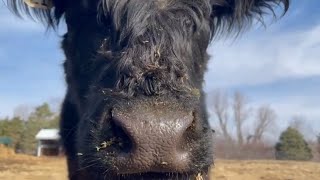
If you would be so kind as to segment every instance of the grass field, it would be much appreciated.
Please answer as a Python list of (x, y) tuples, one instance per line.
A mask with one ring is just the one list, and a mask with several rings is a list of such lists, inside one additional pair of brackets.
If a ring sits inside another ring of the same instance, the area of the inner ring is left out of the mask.
[[(215, 168), (212, 171), (212, 179), (215, 180), (320, 180), (320, 163), (298, 162), (261, 161), (235, 161), (217, 160)], [(62, 158), (38, 158), (30, 156), (18, 155), (11, 155), (13, 156), (0, 157), (0, 179), (3, 180), (66, 180), (66, 175), (67, 177), (65, 160)]]

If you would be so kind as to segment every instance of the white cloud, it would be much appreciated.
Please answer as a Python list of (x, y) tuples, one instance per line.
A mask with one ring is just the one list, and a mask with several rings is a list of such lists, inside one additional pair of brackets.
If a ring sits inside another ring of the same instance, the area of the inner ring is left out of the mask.
[(254, 85), (268, 83), (280, 80), (286, 78), (299, 78), (320, 75), (320, 23), (312, 28), (301, 31), (285, 32), (274, 32), (262, 31), (260, 36), (250, 34), (253, 36), (246, 35), (232, 43), (228, 42), (218, 42), (209, 48), (208, 53), (214, 55), (209, 64), (209, 70), (206, 75), (206, 85), (208, 90), (217, 87), (225, 87), (241, 85)]

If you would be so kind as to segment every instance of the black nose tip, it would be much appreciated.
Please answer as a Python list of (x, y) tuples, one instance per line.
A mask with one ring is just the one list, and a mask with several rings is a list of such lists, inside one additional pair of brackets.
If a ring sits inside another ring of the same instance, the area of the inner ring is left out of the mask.
[(114, 122), (126, 135), (130, 139), (131, 149), (127, 152), (122, 152), (116, 157), (115, 164), (122, 173), (127, 174), (149, 172), (183, 172), (188, 168), (189, 160), (189, 149), (184, 148), (187, 140), (185, 136), (190, 126), (192, 126), (193, 120), (192, 113), (178, 112), (158, 115), (151, 113), (135, 115), (122, 113), (115, 113), (113, 117)]

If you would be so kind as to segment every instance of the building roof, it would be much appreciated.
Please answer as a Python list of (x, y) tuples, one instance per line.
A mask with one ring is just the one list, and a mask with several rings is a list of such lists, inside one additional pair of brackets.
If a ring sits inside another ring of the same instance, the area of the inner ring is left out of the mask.
[(60, 139), (59, 130), (57, 129), (41, 129), (37, 134), (35, 137), (37, 140), (58, 140)]

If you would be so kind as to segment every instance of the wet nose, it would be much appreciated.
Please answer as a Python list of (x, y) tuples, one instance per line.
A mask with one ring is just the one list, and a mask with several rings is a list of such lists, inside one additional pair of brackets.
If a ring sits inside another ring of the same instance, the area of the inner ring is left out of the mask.
[(131, 116), (120, 113), (116, 114), (113, 118), (114, 123), (125, 133), (130, 142), (131, 147), (128, 151), (119, 153), (115, 160), (115, 164), (120, 172), (126, 174), (149, 172), (184, 172), (188, 167), (190, 159), (190, 149), (187, 148), (187, 133), (192, 128), (193, 118), (192, 113), (178, 113), (162, 114), (159, 115), (155, 114), (141, 114), (137, 116)]

